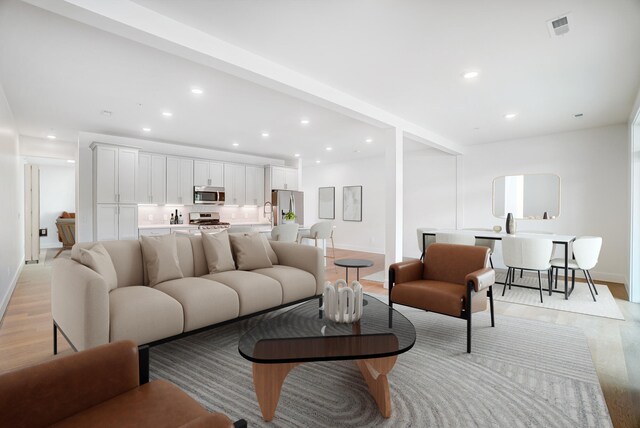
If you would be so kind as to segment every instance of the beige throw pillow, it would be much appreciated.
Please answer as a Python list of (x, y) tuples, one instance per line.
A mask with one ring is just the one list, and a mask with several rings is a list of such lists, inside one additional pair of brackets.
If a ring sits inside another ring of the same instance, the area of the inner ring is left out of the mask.
[(258, 235), (261, 237), (269, 258), (273, 266), (274, 265), (280, 264), (279, 263), (277, 256), (275, 252), (271, 246), (270, 242), (265, 234), (261, 233)]
[(202, 233), (202, 240), (205, 256), (210, 274), (228, 271), (237, 269), (232, 255), (228, 231), (223, 231), (216, 234)]
[(176, 236), (172, 234), (157, 236), (141, 236), (141, 243), (144, 263), (146, 267), (150, 286), (154, 286), (165, 281), (182, 278), (183, 274), (179, 264), (177, 249)]
[(111, 258), (109, 254), (102, 244), (97, 243), (89, 249), (85, 249), (74, 245), (71, 258), (77, 262), (82, 264), (95, 271), (103, 277), (110, 291), (117, 288), (117, 274)]
[(273, 266), (269, 257), (265, 246), (262, 239), (258, 233), (249, 233), (245, 234), (230, 234), (230, 241), (235, 257), (237, 266), (239, 270), (251, 270), (271, 267)]

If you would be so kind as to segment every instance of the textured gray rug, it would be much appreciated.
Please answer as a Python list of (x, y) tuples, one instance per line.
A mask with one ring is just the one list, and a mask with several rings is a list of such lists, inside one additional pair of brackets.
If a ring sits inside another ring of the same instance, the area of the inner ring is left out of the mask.
[(253, 426), (296, 427), (363, 427), (367, 426), (464, 427), (610, 427), (611, 423), (585, 337), (579, 329), (501, 316), (496, 318), (496, 327), (491, 329), (487, 313), (474, 315), (473, 348), (471, 355), (465, 352), (466, 323), (462, 320), (400, 307), (401, 311), (415, 324), (418, 339), (413, 349), (399, 357), (389, 376), (393, 407), (391, 419), (382, 418), (355, 364), (347, 361), (339, 362), (308, 363), (295, 368), (285, 380), (275, 418), (271, 423), (263, 422), (253, 388), (251, 365), (238, 354), (237, 346), (239, 335), (273, 313), (162, 345), (151, 350), (151, 378), (163, 378), (175, 383), (212, 411), (222, 411), (233, 419), (244, 418)]

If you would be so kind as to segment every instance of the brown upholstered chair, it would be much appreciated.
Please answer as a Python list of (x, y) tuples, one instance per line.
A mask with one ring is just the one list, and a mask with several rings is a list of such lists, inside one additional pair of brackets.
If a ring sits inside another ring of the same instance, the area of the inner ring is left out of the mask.
[(228, 417), (220, 413), (211, 413), (173, 384), (160, 380), (139, 385), (138, 348), (132, 341), (120, 341), (83, 351), (46, 362), (0, 375), (0, 425), (14, 428), (23, 427), (41, 427), (53, 425), (60, 427), (210, 427), (218, 428), (247, 427), (243, 419), (234, 424)]
[(75, 243), (75, 213), (69, 213), (64, 211), (60, 217), (56, 221), (56, 225), (58, 233), (58, 237), (59, 241), (64, 245), (57, 253), (53, 258), (57, 258), (64, 250), (70, 250)]
[(467, 352), (471, 353), (471, 313), (486, 310), (488, 296), (490, 301), (491, 325), (495, 326), (494, 320), (492, 286), (495, 281), (495, 271), (487, 267), (490, 251), (485, 247), (435, 243), (428, 247), (424, 261), (416, 260), (392, 264), (389, 273), (389, 305), (396, 303), (467, 320)]

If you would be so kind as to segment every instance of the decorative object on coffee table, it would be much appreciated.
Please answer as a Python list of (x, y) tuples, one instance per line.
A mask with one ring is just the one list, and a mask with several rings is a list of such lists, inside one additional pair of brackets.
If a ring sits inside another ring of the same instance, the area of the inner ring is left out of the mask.
[(371, 260), (361, 259), (340, 259), (333, 262), (335, 265), (341, 267), (345, 267), (346, 271), (346, 277), (345, 279), (348, 284), (348, 280), (349, 281), (348, 277), (348, 273), (349, 268), (357, 268), (357, 281), (359, 281), (359, 272), (360, 268), (370, 267), (373, 266), (373, 262)]
[(410, 350), (415, 343), (416, 333), (414, 326), (406, 317), (379, 300), (368, 295), (363, 298), (367, 308), (358, 322), (351, 324), (328, 322), (322, 309), (318, 310), (318, 303), (314, 301), (304, 303), (276, 317), (266, 320), (244, 334), (239, 341), (238, 350), (243, 357), (253, 363), (253, 380), (257, 398), (264, 420), (269, 421), (273, 419), (285, 378), (292, 369), (303, 363), (322, 361), (355, 360), (382, 415), (387, 419), (391, 414), (391, 397), (387, 376), (394, 366), (398, 355)]
[(361, 319), (363, 308), (363, 290), (361, 285), (358, 281), (354, 281), (349, 285), (343, 280), (337, 280), (335, 284), (328, 281), (325, 284), (323, 296), (325, 316), (330, 320), (341, 323), (351, 323)]

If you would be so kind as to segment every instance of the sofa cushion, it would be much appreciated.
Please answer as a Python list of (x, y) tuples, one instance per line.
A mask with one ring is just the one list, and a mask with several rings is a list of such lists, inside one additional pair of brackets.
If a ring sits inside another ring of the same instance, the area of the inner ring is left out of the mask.
[(283, 294), (282, 299), (282, 303), (284, 304), (309, 297), (314, 296), (316, 292), (316, 280), (314, 276), (303, 270), (292, 267), (281, 265), (277, 265), (270, 268), (266, 268), (254, 270), (252, 272), (267, 276), (276, 280), (281, 284)]
[(177, 427), (209, 413), (196, 401), (176, 386), (166, 381), (156, 380), (131, 390), (61, 421), (53, 426), (58, 428), (67, 427), (123, 427), (128, 426)]
[(230, 242), (228, 233), (225, 231), (213, 234), (207, 233), (202, 233), (202, 244), (204, 248), (209, 273), (215, 273), (235, 270), (236, 268), (232, 254)]
[(278, 306), (282, 304), (282, 288), (279, 282), (267, 276), (247, 271), (229, 271), (220, 273), (206, 275), (201, 278), (213, 280), (219, 282), (228, 286), (235, 290), (239, 298), (240, 306), (239, 317)]
[[(102, 244), (109, 254), (117, 274), (118, 282), (118, 287), (137, 285), (144, 284), (143, 264), (144, 266), (140, 242), (137, 240), (118, 240), (116, 241), (101, 241), (100, 244)], [(89, 249), (96, 244), (92, 242), (86, 243), (76, 243), (72, 252), (77, 250), (77, 248), (82, 248)]]
[(73, 247), (71, 256), (72, 260), (76, 261), (88, 267), (103, 277), (108, 288), (109, 291), (117, 288), (117, 274), (110, 256), (106, 249), (99, 243), (97, 243), (89, 249), (82, 248), (75, 246)]
[(207, 279), (190, 277), (173, 280), (156, 285), (155, 289), (167, 294), (179, 302), (182, 306), (184, 314), (184, 331), (190, 331), (238, 317), (239, 311), (239, 301), (237, 293), (229, 287), (221, 283)]
[(273, 267), (262, 239), (258, 233), (245, 233), (243, 234), (231, 234), (229, 237), (233, 251), (237, 266), (239, 270), (250, 270)]
[(277, 256), (275, 252), (271, 246), (270, 242), (266, 235), (263, 233), (259, 233), (267, 252), (267, 254), (273, 266), (279, 264), (279, 261)]
[(148, 275), (149, 285), (153, 286), (161, 282), (173, 279), (182, 278), (183, 274), (179, 264), (176, 238), (175, 234), (169, 234), (157, 236), (141, 236), (141, 244), (145, 267)]
[(132, 340), (139, 345), (172, 336), (183, 332), (184, 318), (182, 307), (178, 301), (166, 294), (153, 288), (144, 286), (119, 287), (111, 291), (109, 295), (110, 325), (110, 342), (126, 339)]
[(208, 274), (209, 272), (205, 254), (204, 251), (203, 240), (201, 235), (189, 235), (189, 240), (190, 240), (193, 253), (194, 269), (194, 275), (192, 276), (199, 277)]

